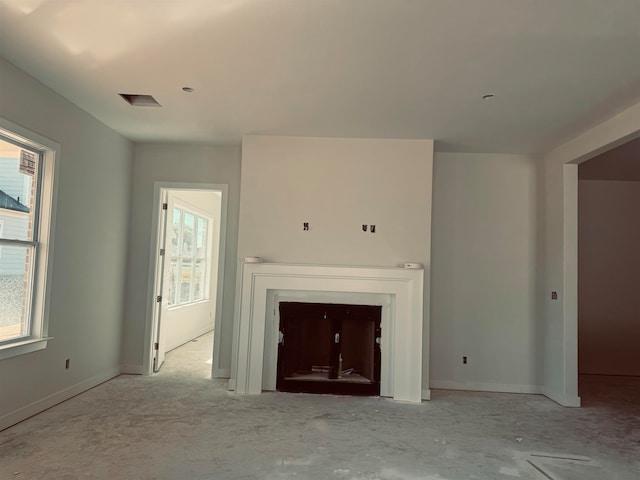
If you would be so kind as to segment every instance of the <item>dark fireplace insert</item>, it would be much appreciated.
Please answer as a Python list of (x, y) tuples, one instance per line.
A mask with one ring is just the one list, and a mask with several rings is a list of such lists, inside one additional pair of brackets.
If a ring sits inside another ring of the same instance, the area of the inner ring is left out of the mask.
[(280, 302), (279, 307), (280, 317), (277, 374), (277, 382), (276, 387), (278, 391), (358, 395), (380, 395), (380, 368), (381, 306), (293, 302)]

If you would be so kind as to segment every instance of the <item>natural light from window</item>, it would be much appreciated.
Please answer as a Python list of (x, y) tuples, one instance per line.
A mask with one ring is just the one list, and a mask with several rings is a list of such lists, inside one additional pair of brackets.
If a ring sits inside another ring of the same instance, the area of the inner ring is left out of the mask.
[(208, 253), (208, 246), (210, 219), (181, 207), (174, 207), (171, 213), (171, 222), (169, 226), (169, 274), (168, 303), (169, 307), (202, 301), (208, 298), (207, 289), (209, 282)]
[(30, 317), (33, 280), (33, 272), (37, 241), (37, 232), (34, 228), (37, 211), (37, 203), (36, 198), (38, 181), (40, 156), (38, 152), (21, 148), (4, 140), (0, 140), (0, 342), (30, 335)]
[(48, 265), (53, 253), (52, 235), (54, 223), (56, 198), (54, 180), (59, 163), (59, 145), (37, 134), (12, 123), (0, 117), (0, 360), (46, 348), (48, 339), (48, 309), (50, 294), (49, 288), (52, 272)]

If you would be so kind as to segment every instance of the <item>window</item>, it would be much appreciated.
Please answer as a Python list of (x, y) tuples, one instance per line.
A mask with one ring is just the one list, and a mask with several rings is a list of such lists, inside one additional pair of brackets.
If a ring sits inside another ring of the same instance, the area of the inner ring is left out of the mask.
[(182, 207), (174, 207), (171, 213), (169, 229), (170, 241), (170, 250), (168, 302), (169, 307), (192, 303), (208, 299), (209, 272), (208, 263), (209, 255), (208, 248), (209, 228), (211, 224), (211, 219)]
[(47, 264), (52, 252), (51, 232), (54, 196), (53, 181), (57, 146), (51, 142), (0, 118), (0, 359), (46, 348), (47, 332), (47, 279), (50, 274)]

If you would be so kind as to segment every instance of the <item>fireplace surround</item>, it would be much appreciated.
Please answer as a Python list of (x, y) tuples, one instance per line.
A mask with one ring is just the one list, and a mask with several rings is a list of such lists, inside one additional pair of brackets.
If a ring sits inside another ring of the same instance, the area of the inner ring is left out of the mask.
[(381, 353), (380, 394), (400, 401), (417, 403), (429, 397), (428, 385), (423, 389), (423, 359), (428, 358), (428, 334), (423, 342), (423, 332), (428, 333), (428, 325), (423, 325), (423, 304), (424, 270), (417, 268), (404, 268), (310, 265), (243, 262), (241, 270), (240, 305), (236, 328), (236, 336), (230, 388), (240, 394), (258, 394), (265, 390), (276, 390), (279, 312), (278, 302), (293, 301), (378, 305), (382, 306), (380, 347)]

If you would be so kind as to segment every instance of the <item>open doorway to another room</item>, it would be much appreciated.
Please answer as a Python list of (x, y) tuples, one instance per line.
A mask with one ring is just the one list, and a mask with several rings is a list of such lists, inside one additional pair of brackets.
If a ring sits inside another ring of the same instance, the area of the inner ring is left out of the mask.
[[(578, 364), (580, 395), (585, 406), (600, 403), (633, 402), (640, 385), (640, 358), (637, 353), (640, 342), (640, 223), (638, 215), (640, 211), (640, 138), (620, 146), (580, 164), (578, 170)], [(629, 392), (629, 398), (625, 398), (625, 392)]]
[(218, 300), (221, 296), (221, 286), (218, 280), (222, 277), (221, 232), (223, 224), (222, 203), (223, 191), (211, 190), (162, 188), (160, 192), (161, 204), (159, 208), (157, 262), (154, 281), (155, 303), (152, 334), (153, 372), (165, 375), (178, 375), (211, 379), (212, 373), (216, 319), (219, 315)]

